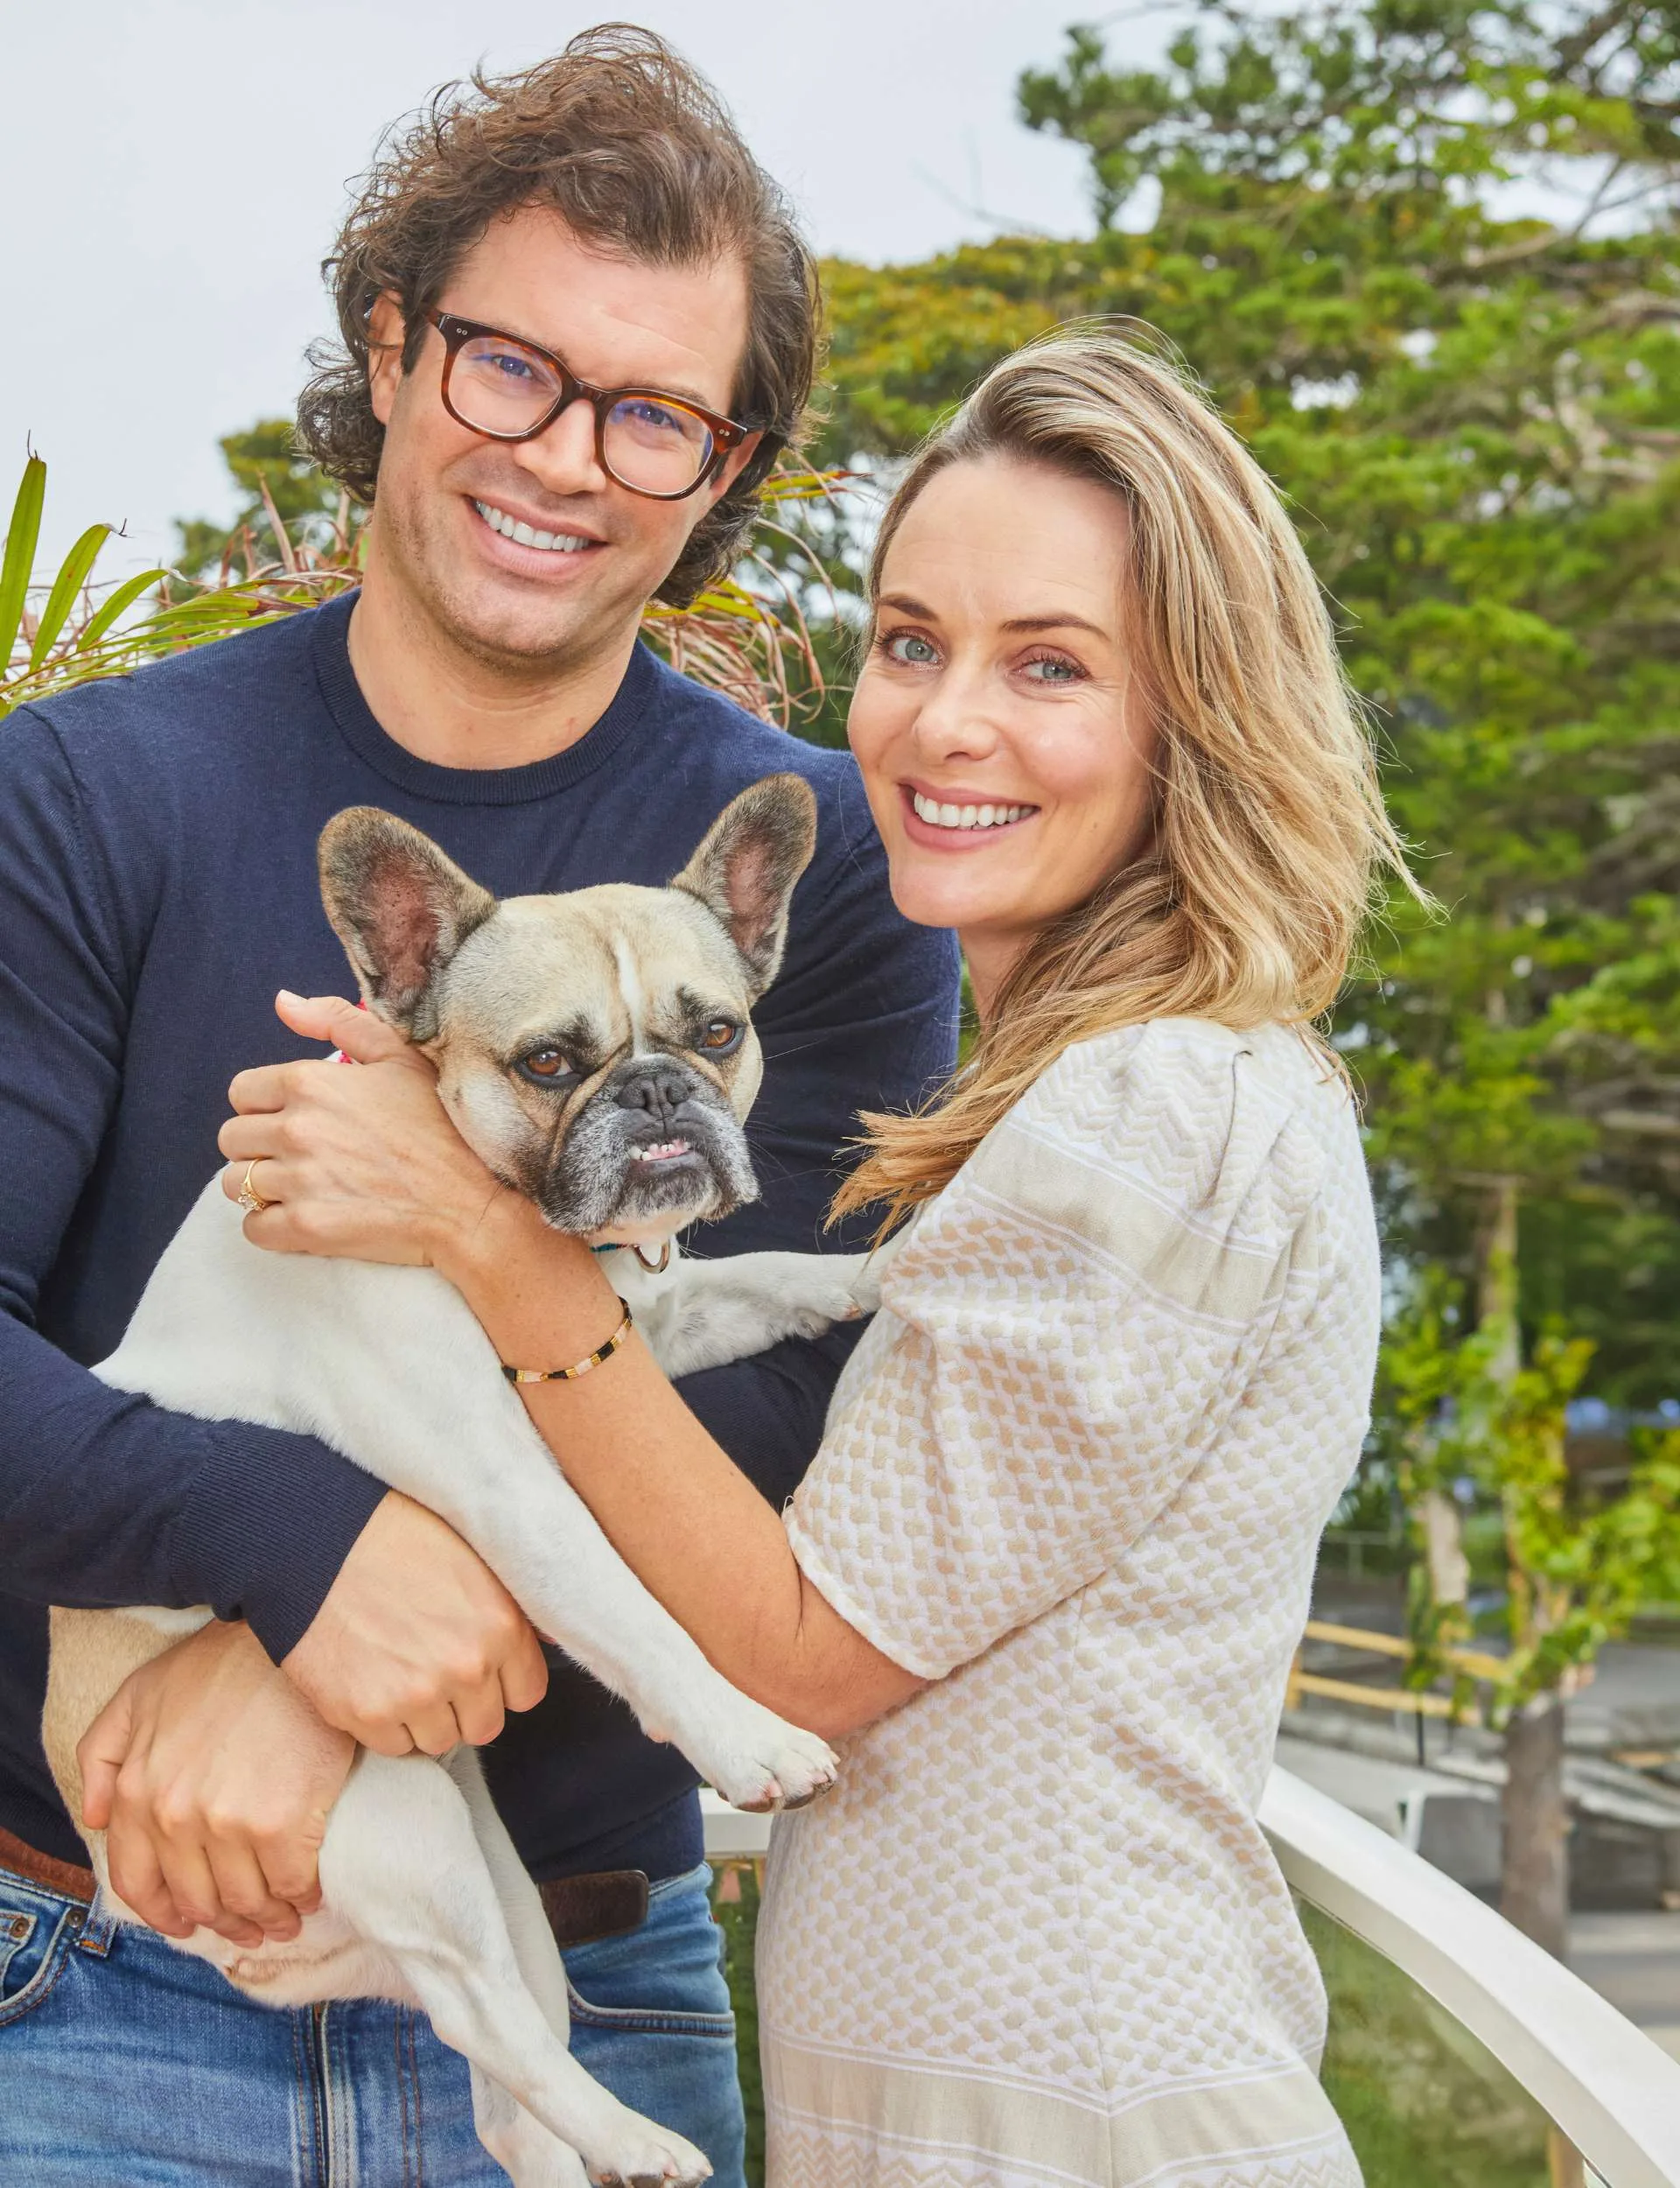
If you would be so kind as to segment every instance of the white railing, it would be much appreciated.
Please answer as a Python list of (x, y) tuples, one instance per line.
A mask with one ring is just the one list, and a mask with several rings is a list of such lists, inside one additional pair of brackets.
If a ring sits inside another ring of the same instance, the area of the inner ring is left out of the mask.
[(1274, 1770), (1261, 1807), (1261, 1821), (1293, 1890), (1394, 1963), (1483, 2044), (1527, 2091), (1610, 2188), (1680, 2188), (1680, 2065), (1572, 1974), (1464, 1889), (1380, 1830), (1287, 1772)]
[[(1285, 1771), (1272, 1771), (1259, 1817), (1291, 1887), (1403, 1971), (1486, 2046), (1567, 2137), (1608, 2188), (1680, 2188), (1680, 2066), (1607, 2002), (1481, 1902), (1384, 1833)], [(715, 1860), (760, 1858), (767, 1848), (771, 1819), (735, 1813), (710, 1792), (704, 1794), (707, 1854)]]

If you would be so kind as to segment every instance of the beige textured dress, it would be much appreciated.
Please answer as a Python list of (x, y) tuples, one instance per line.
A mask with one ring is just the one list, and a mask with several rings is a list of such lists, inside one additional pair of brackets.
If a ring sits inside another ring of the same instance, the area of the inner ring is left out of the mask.
[(1045, 1075), (914, 1225), (886, 1278), (885, 1305), (843, 1376), (820, 1455), (787, 1517), (798, 1560), (829, 1600), (888, 1657), (937, 1683), (845, 1744), (836, 1792), (776, 1827), (758, 1958), (773, 2188), (1357, 2188), (1360, 2170), (1316, 2079), (1326, 2003), (1286, 1888), (1255, 1820), (1323, 1524), (1354, 1464), (1368, 1418), (1380, 1310), (1377, 1246), (1354, 1108), (1343, 1085), (1292, 1032), (1166, 1020), (1081, 1044)]

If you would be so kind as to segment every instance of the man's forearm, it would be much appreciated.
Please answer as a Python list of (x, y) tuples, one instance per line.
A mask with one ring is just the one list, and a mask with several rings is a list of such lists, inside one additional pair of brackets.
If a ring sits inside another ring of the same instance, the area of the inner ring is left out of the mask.
[(246, 1617), (276, 1658), (297, 1644), (382, 1493), (382, 1485), (315, 1440), (241, 1422), (209, 1422), (164, 1411), (142, 1396), (109, 1388), (14, 1317), (0, 1315), (0, 1576), (8, 1593), (27, 1601), (76, 1605), (209, 1603), (221, 1618)]

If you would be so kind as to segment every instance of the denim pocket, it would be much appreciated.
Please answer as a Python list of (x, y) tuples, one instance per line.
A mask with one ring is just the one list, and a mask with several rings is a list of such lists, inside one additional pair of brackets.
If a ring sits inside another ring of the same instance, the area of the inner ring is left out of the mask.
[(0, 1869), (0, 2027), (24, 2016), (43, 1999), (57, 1980), (72, 1942), (80, 1927), (81, 1911), (78, 1904)]
[(656, 2005), (597, 2005), (586, 1998), (568, 1981), (568, 2000), (572, 2020), (578, 2026), (640, 2034), (687, 2036), (718, 2038), (732, 2043), (736, 2033), (733, 2011), (694, 2011)]
[(570, 2004), (575, 2023), (601, 2030), (699, 2037), (732, 2042), (736, 2027), (720, 1963), (720, 1932), (712, 1919), (706, 1894), (710, 1873), (704, 1867), (653, 1886), (648, 1918), (637, 1930), (570, 1950), (565, 1956)]

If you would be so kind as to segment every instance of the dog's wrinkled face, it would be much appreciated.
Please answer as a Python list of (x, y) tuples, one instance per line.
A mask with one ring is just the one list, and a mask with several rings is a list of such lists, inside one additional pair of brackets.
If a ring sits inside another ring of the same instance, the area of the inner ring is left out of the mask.
[(684, 870), (664, 890), (622, 884), (497, 901), (416, 829), (376, 808), (354, 808), (333, 817), (319, 840), (323, 900), (370, 1008), (424, 1048), (438, 1068), (440, 1094), (458, 1129), (495, 1174), (532, 1200), (556, 1227), (598, 1241), (656, 1243), (696, 1218), (722, 1216), (757, 1194), (743, 1127), (763, 1072), (750, 1008), (774, 977), (785, 942), (789, 899), (815, 846), (815, 797), (801, 778), (785, 774), (757, 782), (726, 808)]

